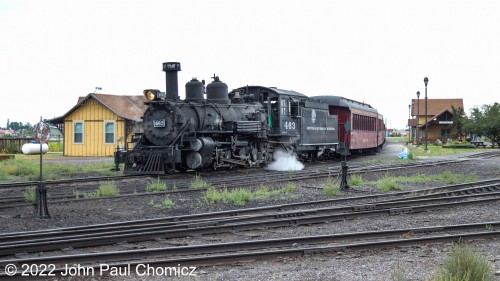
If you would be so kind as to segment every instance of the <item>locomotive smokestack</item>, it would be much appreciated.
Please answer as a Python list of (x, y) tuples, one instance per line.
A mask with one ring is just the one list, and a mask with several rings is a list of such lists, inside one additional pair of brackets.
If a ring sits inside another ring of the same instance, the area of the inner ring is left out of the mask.
[(164, 62), (163, 65), (163, 71), (165, 71), (166, 75), (166, 100), (173, 101), (177, 101), (181, 98), (179, 98), (178, 89), (178, 79), (177, 72), (182, 70), (179, 62)]

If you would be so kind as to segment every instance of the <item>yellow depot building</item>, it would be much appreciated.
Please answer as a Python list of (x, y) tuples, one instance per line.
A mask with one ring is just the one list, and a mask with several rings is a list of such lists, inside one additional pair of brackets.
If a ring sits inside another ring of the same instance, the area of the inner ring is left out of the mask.
[(146, 108), (145, 102), (147, 101), (143, 95), (137, 96), (128, 96), (112, 95), (91, 93), (85, 97), (80, 97), (77, 104), (64, 115), (47, 121), (57, 126), (64, 136), (64, 146), (63, 155), (68, 156), (113, 156), (116, 148), (128, 149), (132, 144), (132, 138), (134, 134), (140, 132), (142, 125), (142, 117)]

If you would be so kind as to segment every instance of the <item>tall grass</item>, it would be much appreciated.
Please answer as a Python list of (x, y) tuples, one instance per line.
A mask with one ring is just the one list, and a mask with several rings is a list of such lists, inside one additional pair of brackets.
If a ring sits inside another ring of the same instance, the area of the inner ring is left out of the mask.
[(485, 258), (481, 256), (467, 244), (459, 244), (454, 246), (442, 265), (437, 272), (433, 279), (433, 280), (438, 281), (485, 281), (493, 280), (493, 271), (492, 264)]
[(4, 161), (0, 161), (0, 170), (2, 174), (6, 175), (23, 177), (36, 175), (37, 173), (39, 176), (39, 164), (32, 162), (25, 161), (17, 159), (9, 159)]
[[(64, 179), (85, 176), (107, 176), (120, 175), (120, 173), (113, 173), (109, 171), (112, 166), (112, 163), (105, 163), (80, 165), (75, 159), (74, 164), (69, 165), (65, 164), (43, 163), (43, 178), (49, 180)], [(39, 156), (33, 155), (27, 155), (17, 154), (15, 159), (0, 161), (0, 181), (23, 181), (38, 180), (40, 171), (39, 160)], [(57, 155), (44, 155), (42, 159), (52, 159), (63, 158), (63, 156)]]

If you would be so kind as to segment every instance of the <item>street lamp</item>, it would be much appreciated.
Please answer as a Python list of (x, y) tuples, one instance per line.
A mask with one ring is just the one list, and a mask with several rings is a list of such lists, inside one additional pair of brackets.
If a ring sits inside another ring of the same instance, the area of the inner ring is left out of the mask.
[(409, 129), (408, 133), (409, 137), (409, 140), (408, 145), (411, 141), (411, 129), (410, 122), (411, 116), (410, 118), (411, 114), (410, 116), (411, 103), (410, 105), (408, 105), (409, 112), (408, 125), (408, 129)]
[(419, 99), (420, 93), (418, 90), (416, 94), (417, 96), (417, 117), (416, 134), (416, 140), (417, 148), (419, 145), (419, 117), (420, 119), (419, 110), (419, 104), (420, 106)]
[(428, 126), (427, 122), (428, 114), (427, 110), (428, 106), (427, 90), (428, 80), (430, 80), (426, 77), (424, 78), (425, 90), (425, 150), (428, 150), (428, 146), (427, 148), (428, 142)]

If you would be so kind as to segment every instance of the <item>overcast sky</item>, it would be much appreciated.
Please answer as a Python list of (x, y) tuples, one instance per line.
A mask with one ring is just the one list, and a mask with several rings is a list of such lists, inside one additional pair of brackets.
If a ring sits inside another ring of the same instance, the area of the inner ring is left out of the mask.
[(226, 0), (175, 0), (110, 1), (102, 0), (68, 1), (36, 0), (0, 0), (1, 43), (0, 48), (0, 127), (5, 127), (7, 120), (35, 124), (40, 119), (61, 116), (75, 105), (79, 96), (84, 96), (102, 86), (101, 94), (140, 95), (145, 88), (166, 89), (162, 62), (179, 61), (183, 69), (179, 74), (179, 90), (183, 98), (185, 84), (193, 77), (208, 80), (215, 72), (231, 89), (247, 85), (271, 86), (300, 92), (309, 96), (331, 94), (369, 103), (382, 113), (390, 128), (406, 128), (408, 106), (418, 90), (424, 95), (424, 76), (429, 77), (428, 98), (463, 98), (466, 111), (473, 107), (500, 101), (500, 1), (401, 1), (368, 1)]

